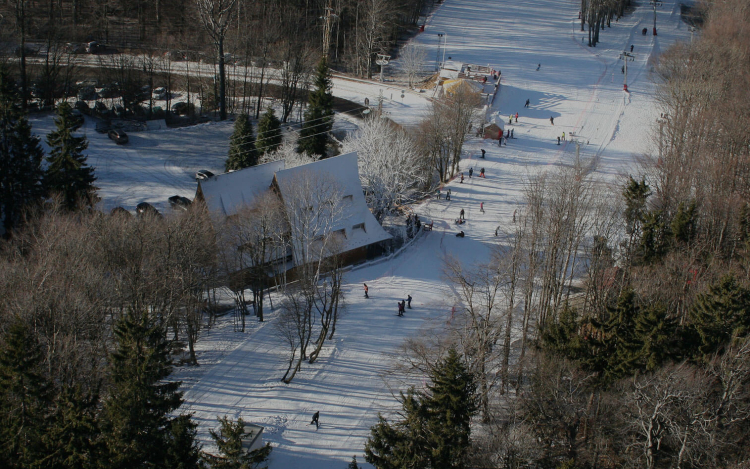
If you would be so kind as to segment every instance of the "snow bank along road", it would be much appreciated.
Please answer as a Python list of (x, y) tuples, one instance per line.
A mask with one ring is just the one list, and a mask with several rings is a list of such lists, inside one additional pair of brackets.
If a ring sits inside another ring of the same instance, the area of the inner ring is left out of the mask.
[[(336, 339), (315, 365), (307, 365), (289, 386), (278, 382), (284, 370), (284, 349), (273, 333), (274, 313), (227, 349), (223, 359), (196, 369), (180, 369), (176, 376), (190, 379), (184, 411), (193, 412), (200, 425), (200, 435), (209, 450), (208, 428), (216, 426), (216, 416), (226, 415), (265, 425), (265, 438), (274, 445), (270, 467), (323, 469), (344, 467), (354, 454), (361, 462), (364, 442), (380, 411), (388, 415), (398, 407), (381, 375), (388, 371), (390, 359), (398, 355), (398, 347), (405, 338), (442, 326), (449, 320), (454, 301), (440, 274), (443, 254), (453, 254), (468, 263), (486, 260), (494, 240), (495, 227), (508, 224), (520, 200), (524, 177), (555, 165), (571, 163), (577, 146), (570, 140), (558, 146), (556, 137), (564, 132), (581, 143), (581, 157), (596, 158), (598, 172), (612, 181), (632, 170), (634, 156), (649, 150), (649, 129), (659, 112), (654, 103), (654, 87), (649, 78), (651, 64), (673, 41), (689, 39), (687, 27), (679, 21), (679, 4), (666, 0), (658, 13), (659, 36), (642, 36), (639, 31), (651, 23), (653, 11), (642, 5), (601, 33), (602, 42), (594, 49), (581, 44), (577, 1), (532, 0), (525, 2), (465, 0), (447, 0), (428, 21), (426, 31), (415, 39), (429, 47), (428, 57), (435, 57), (439, 32), (447, 36), (446, 58), (491, 66), (502, 71), (502, 89), (492, 111), (516, 137), (500, 149), (495, 141), (472, 139), (466, 145), (470, 156), (462, 162), (462, 170), (486, 168), (486, 177), (451, 181), (452, 201), (429, 201), (415, 208), (422, 218), (435, 221), (435, 227), (403, 254), (390, 261), (347, 273), (346, 312), (338, 327)], [(620, 53), (632, 44), (636, 58), (629, 66), (629, 94), (623, 92)], [(206, 333), (199, 345), (206, 351), (226, 343), (227, 336), (216, 330)], [(462, 207), (466, 211), (465, 238), (456, 238), (453, 221)], [(415, 298), (404, 319), (396, 316), (396, 302), (410, 294)], [(334, 86), (336, 93), (358, 93), (358, 84), (346, 83)], [(320, 411), (320, 429), (308, 425), (315, 411)], [(415, 120), (417, 113), (403, 102), (404, 114)], [(507, 126), (508, 115), (519, 112), (518, 123)], [(370, 287), (370, 300), (363, 299), (362, 281)], [(487, 151), (486, 159), (477, 158), (482, 147)], [(394, 106), (390, 116), (398, 120), (398, 109)], [(485, 213), (478, 212), (483, 201)], [(523, 108), (527, 98), (531, 108)]]

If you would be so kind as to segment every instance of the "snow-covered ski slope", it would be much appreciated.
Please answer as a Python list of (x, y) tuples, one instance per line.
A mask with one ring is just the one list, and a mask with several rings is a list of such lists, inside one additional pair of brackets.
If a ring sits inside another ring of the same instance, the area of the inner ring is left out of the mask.
[[(403, 339), (443, 325), (450, 317), (453, 302), (451, 292), (441, 279), (442, 255), (453, 254), (469, 264), (487, 259), (497, 225), (507, 225), (520, 199), (523, 180), (528, 175), (574, 159), (576, 145), (569, 140), (558, 147), (556, 136), (573, 133), (582, 143), (582, 156), (598, 157), (598, 171), (613, 179), (632, 170), (636, 155), (649, 151), (649, 131), (659, 113), (654, 101), (654, 88), (649, 79), (650, 63), (675, 40), (689, 40), (688, 28), (679, 21), (679, 4), (669, 0), (659, 7), (656, 38), (650, 32), (654, 14), (647, 4), (639, 4), (633, 13), (601, 32), (601, 42), (595, 49), (582, 45), (577, 2), (545, 0), (512, 1), (446, 0), (428, 21), (426, 31), (415, 39), (431, 48), (428, 57), (436, 57), (438, 33), (447, 35), (446, 58), (491, 66), (502, 71), (502, 89), (492, 110), (516, 136), (502, 149), (489, 140), (471, 139), (466, 146), (471, 156), (461, 164), (464, 171), (474, 166), (474, 178), (451, 182), (452, 201), (430, 200), (415, 208), (423, 219), (434, 220), (435, 228), (394, 259), (347, 273), (346, 311), (337, 328), (336, 337), (316, 364), (306, 365), (289, 386), (278, 382), (285, 368), (285, 348), (273, 333), (276, 312), (270, 312), (263, 324), (251, 323), (246, 335), (235, 334), (227, 327), (206, 331), (200, 344), (202, 367), (177, 370), (175, 377), (186, 380), (184, 412), (192, 412), (200, 425), (200, 435), (209, 450), (208, 428), (216, 427), (216, 416), (238, 417), (265, 426), (264, 438), (274, 446), (269, 467), (288, 469), (317, 469), (344, 468), (354, 454), (361, 463), (364, 442), (379, 412), (389, 413), (398, 406), (382, 378)], [(388, 103), (392, 119), (409, 124), (418, 117), (419, 102)], [(620, 53), (632, 44), (636, 58), (629, 66), (629, 94), (623, 92)], [(362, 85), (360, 95), (354, 82), (338, 87), (339, 95), (377, 96), (377, 85)], [(456, 238), (453, 222), (461, 208), (466, 210), (465, 239)], [(396, 316), (398, 300), (413, 295), (412, 309), (402, 318)], [(309, 425), (312, 414), (320, 410), (320, 428)], [(508, 114), (519, 112), (518, 124), (507, 125)], [(363, 297), (362, 282), (370, 286), (370, 300)], [(477, 178), (480, 167), (486, 168), (486, 178)], [(482, 147), (487, 151), (486, 160), (478, 159)], [(642, 27), (650, 28), (647, 37), (640, 34)], [(484, 202), (485, 213), (479, 213), (480, 202)], [(531, 108), (523, 108), (527, 98)]]

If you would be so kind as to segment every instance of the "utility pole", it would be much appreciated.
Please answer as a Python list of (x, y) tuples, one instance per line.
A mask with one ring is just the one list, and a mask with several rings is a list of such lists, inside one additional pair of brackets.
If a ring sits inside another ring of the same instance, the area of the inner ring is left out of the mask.
[(655, 36), (657, 35), (656, 22), (656, 7), (662, 5), (662, 2), (658, 0), (650, 0), (649, 4), (653, 6), (654, 15), (653, 30), (653, 35)]
[(436, 59), (436, 65), (438, 70), (440, 70), (441, 66), (440, 59), (441, 55), (440, 54), (441, 43), (442, 41), (443, 33), (438, 33), (438, 45)]
[(635, 55), (627, 51), (623, 51), (619, 58), (624, 61), (624, 79), (623, 90), (628, 92), (627, 77), (627, 72), (628, 66), (627, 68), (628, 61), (634, 61)]

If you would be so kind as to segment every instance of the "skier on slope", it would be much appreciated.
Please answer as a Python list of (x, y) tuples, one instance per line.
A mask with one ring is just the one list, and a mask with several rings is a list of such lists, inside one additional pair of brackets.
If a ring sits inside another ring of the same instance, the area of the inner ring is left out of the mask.
[(469, 171), (469, 177), (471, 180), (473, 173), (473, 168), (470, 168)]

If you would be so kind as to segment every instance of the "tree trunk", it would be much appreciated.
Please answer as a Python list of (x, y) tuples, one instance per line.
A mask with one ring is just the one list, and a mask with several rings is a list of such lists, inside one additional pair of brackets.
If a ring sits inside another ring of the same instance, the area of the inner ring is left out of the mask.
[(224, 38), (223, 36), (219, 38), (217, 46), (219, 54), (219, 92), (220, 120), (226, 120), (227, 116), (226, 103), (226, 75), (224, 53)]

